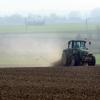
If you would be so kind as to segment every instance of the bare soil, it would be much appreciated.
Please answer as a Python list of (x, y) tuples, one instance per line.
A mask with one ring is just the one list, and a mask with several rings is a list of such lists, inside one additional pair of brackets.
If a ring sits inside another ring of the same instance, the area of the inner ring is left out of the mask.
[(0, 71), (0, 100), (100, 100), (100, 65), (93, 67), (82, 66), (76, 67), (38, 67), (34, 67), (10, 68), (1, 68)]

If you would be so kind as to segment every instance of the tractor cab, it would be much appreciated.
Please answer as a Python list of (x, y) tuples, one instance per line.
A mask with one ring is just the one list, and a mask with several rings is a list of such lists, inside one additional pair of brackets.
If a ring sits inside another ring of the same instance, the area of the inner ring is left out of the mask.
[(82, 40), (72, 40), (68, 42), (68, 48), (79, 49), (87, 49), (86, 46), (86, 41)]

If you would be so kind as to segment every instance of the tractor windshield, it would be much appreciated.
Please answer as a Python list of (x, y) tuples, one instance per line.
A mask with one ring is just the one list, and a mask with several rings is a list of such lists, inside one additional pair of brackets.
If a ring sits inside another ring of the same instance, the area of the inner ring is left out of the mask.
[(82, 41), (74, 41), (73, 44), (73, 48), (75, 48), (86, 49), (86, 45), (85, 47), (86, 42)]

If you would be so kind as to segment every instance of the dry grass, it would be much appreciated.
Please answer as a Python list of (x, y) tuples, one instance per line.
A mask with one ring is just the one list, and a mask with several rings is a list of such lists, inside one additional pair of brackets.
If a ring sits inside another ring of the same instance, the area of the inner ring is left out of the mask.
[(0, 69), (0, 100), (100, 100), (100, 68), (99, 66), (95, 67), (88, 67), (84, 66), (86, 67), (67, 67), (69, 68), (61, 67), (55, 67), (37, 68), (4, 68)]

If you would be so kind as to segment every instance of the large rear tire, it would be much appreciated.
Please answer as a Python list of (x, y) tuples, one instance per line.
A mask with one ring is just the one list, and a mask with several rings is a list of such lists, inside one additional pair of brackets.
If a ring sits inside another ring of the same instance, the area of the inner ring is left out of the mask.
[(67, 59), (66, 52), (63, 52), (62, 57), (62, 63), (65, 67), (67, 64)]
[(72, 56), (71, 59), (70, 66), (75, 66), (76, 61), (74, 56)]
[(80, 60), (78, 56), (76, 55), (70, 56), (72, 57), (66, 57), (69, 56), (65, 53), (67, 52), (63, 52), (62, 57), (62, 64), (65, 66), (79, 66), (80, 64)]
[(64, 53), (63, 51), (62, 58), (62, 64), (65, 66), (70, 66), (70, 58), (65, 51)]
[(80, 64), (80, 60), (78, 56), (77, 55), (73, 55), (75, 56), (72, 56), (70, 65), (73, 66), (79, 66)]

